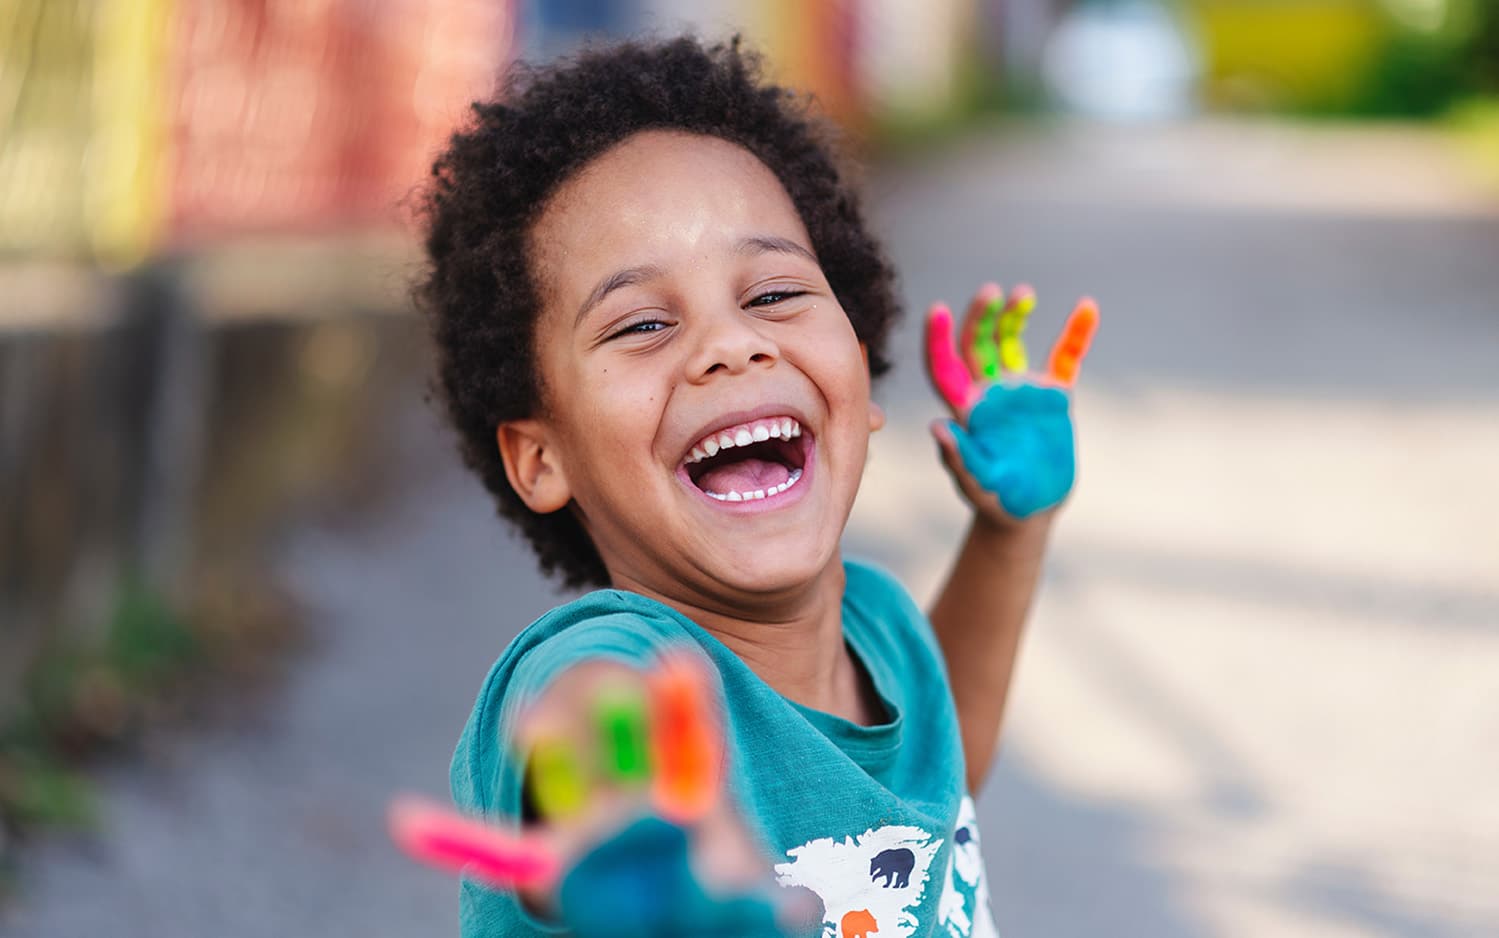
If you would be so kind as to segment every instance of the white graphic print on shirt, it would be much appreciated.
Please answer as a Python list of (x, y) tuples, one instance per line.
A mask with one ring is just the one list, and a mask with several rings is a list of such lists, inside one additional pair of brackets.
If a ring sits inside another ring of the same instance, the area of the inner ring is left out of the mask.
[[(930, 868), (944, 841), (913, 825), (873, 828), (857, 836), (819, 838), (786, 851), (791, 861), (774, 866), (779, 883), (787, 887), (805, 887), (817, 895), (823, 903), (823, 938), (899, 938), (932, 934), (931, 921), (924, 930), (917, 916), (935, 872)], [(972, 799), (963, 797), (936, 912), (938, 929), (955, 938), (998, 938), (989, 910), (989, 899)]]
[(974, 807), (971, 797), (964, 796), (961, 804), (949, 860), (946, 882), (939, 906), (939, 922), (946, 926), (952, 938), (999, 938), (989, 907), (989, 895)]
[(792, 861), (774, 866), (781, 885), (807, 887), (823, 901), (823, 934), (829, 938), (862, 938), (877, 931), (879, 938), (906, 938), (919, 924), (911, 910), (919, 906), (925, 894), (931, 861), (943, 841), (914, 826), (886, 826), (838, 841), (831, 837), (816, 839), (787, 851)]

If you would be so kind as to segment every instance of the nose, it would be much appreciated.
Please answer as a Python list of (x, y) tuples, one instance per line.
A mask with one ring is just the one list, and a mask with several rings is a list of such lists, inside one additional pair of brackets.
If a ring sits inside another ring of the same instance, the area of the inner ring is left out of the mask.
[(715, 375), (742, 373), (758, 366), (771, 364), (780, 357), (779, 348), (760, 322), (743, 310), (732, 306), (726, 310), (699, 317), (697, 325), (698, 339), (687, 364), (689, 381), (701, 382)]

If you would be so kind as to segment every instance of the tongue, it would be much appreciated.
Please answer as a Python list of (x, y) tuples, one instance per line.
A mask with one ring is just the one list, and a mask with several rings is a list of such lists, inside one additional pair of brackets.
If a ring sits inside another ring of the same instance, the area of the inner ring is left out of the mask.
[(749, 458), (711, 468), (696, 480), (698, 487), (706, 491), (722, 494), (733, 492), (743, 493), (766, 489), (789, 480), (789, 469), (778, 461)]

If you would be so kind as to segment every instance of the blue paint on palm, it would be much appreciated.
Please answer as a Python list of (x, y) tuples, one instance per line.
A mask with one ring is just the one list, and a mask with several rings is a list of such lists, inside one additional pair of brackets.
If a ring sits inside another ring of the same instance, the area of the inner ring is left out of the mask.
[(1075, 479), (1074, 437), (1068, 394), (1060, 389), (1029, 384), (997, 384), (990, 386), (969, 414), (967, 430), (955, 423), (950, 424), (964, 465), (984, 489), (996, 495), (1005, 511), (1020, 520), (1059, 504), (1069, 494)]
[(652, 816), (635, 822), (588, 853), (562, 880), (558, 898), (562, 920), (572, 934), (585, 938), (633, 938), (717, 935), (733, 935), (748, 938), (780, 938), (773, 905), (765, 896), (747, 894), (708, 896), (689, 866), (687, 833), (683, 828)]

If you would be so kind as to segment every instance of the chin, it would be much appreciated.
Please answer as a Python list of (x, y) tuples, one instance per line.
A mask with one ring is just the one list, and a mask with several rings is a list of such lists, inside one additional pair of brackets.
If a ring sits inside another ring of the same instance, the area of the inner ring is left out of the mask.
[(747, 553), (723, 559), (721, 568), (725, 571), (719, 578), (727, 585), (745, 593), (770, 594), (791, 591), (804, 587), (819, 577), (826, 569), (829, 563), (837, 560), (836, 542), (830, 549), (817, 545), (808, 545), (800, 549), (768, 549), (753, 555)]

